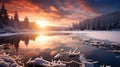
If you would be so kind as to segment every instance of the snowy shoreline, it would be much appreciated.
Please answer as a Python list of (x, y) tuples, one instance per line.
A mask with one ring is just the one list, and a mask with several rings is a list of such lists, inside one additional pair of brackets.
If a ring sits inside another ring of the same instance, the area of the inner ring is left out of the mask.
[(8, 54), (10, 53), (6, 53), (6, 50), (1, 50), (0, 48), (0, 67), (23, 67), (24, 66), (22, 62), (22, 57), (18, 55), (19, 56), (14, 55), (12, 56)]
[(96, 39), (107, 40), (111, 41), (118, 42), (120, 43), (120, 35), (119, 37), (120, 31), (37, 31), (39, 32), (35, 31), (25, 31), (27, 32), (23, 32), (9, 33), (1, 33), (0, 36), (1, 37), (9, 36), (23, 34), (30, 34), (28, 33), (33, 34), (31, 33), (35, 34), (33, 33), (43, 34), (47, 33), (48, 34), (57, 33), (55, 34), (60, 33), (66, 33), (79, 34), (84, 34), (86, 36)]

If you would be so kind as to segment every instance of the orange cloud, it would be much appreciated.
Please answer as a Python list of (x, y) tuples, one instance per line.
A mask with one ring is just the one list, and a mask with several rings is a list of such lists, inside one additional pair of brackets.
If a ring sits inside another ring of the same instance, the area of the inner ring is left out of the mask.
[(53, 11), (57, 12), (58, 11), (54, 6), (50, 6), (50, 9)]

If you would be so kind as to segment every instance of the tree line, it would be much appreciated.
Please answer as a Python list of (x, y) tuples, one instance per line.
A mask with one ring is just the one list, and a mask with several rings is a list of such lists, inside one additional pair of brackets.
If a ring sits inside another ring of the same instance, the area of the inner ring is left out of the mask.
[(26, 29), (39, 30), (39, 28), (38, 24), (37, 24), (34, 22), (30, 22), (28, 17), (26, 16), (22, 22), (21, 20), (20, 22), (18, 13), (15, 9), (14, 16), (9, 17), (9, 16), (4, 4), (2, 4), (0, 11), (0, 29), (1, 29), (7, 26), (8, 27), (10, 27), (16, 29), (20, 29), (18, 30), (22, 29)]
[(83, 30), (107, 30), (120, 29), (120, 12), (114, 12), (116, 13), (112, 13), (104, 15), (90, 19), (87, 19), (81, 22), (77, 23), (73, 23), (72, 25), (72, 29)]

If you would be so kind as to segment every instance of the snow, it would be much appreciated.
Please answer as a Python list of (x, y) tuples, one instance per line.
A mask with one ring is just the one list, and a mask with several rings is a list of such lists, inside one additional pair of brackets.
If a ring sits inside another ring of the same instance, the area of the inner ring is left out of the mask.
[(23, 67), (21, 66), (17, 63), (15, 58), (11, 57), (8, 53), (7, 55), (4, 50), (0, 50), (0, 67)]
[(117, 42), (120, 42), (120, 38), (119, 34), (120, 36), (120, 31), (89, 31), (91, 32), (86, 32), (86, 36), (91, 37), (97, 39), (105, 40)]
[(0, 33), (12, 32), (17, 32), (17, 30), (9, 26), (4, 26), (1, 30), (0, 28)]
[[(46, 60), (41, 57), (40, 58), (38, 57), (33, 60), (31, 60), (31, 57), (28, 61), (27, 64), (33, 64), (33, 66), (37, 64), (38, 65), (48, 67), (66, 67), (66, 64), (76, 63), (80, 65), (80, 67), (94, 67), (93, 63), (94, 64), (95, 63), (91, 62), (87, 61), (87, 60), (82, 53), (81, 55), (79, 52), (74, 52), (78, 49), (74, 49), (76, 50), (72, 51), (72, 53), (74, 56), (73, 57), (77, 56), (76, 55), (75, 53), (78, 53), (80, 54), (78, 56), (80, 57), (78, 58), (80, 61), (81, 62), (72, 60), (70, 61), (61, 61), (60, 59), (54, 60), (50, 61), (52, 62)], [(69, 56), (69, 53), (71, 53), (71, 51), (69, 52), (63, 52), (57, 53), (54, 57), (54, 58), (58, 57), (56, 58), (61, 57), (62, 57), (64, 53), (66, 56)]]
[(59, 59), (61, 54), (59, 53), (55, 55), (54, 58), (56, 60), (58, 60)]
[[(45, 31), (45, 32), (40, 32), (40, 34), (44, 34), (44, 33), (72, 33), (73, 35), (78, 35), (79, 34), (80, 36), (87, 36), (87, 37), (90, 37), (95, 39), (108, 40), (108, 41), (120, 42), (120, 36), (119, 35), (120, 34), (120, 31)], [(18, 34), (28, 34), (32, 32), (28, 31), (27, 32), (17, 32), (17, 33), (10, 33), (10, 32), (9, 33), (0, 34), (0, 37), (4, 37), (4, 36), (18, 35)], [(32, 33), (33, 33), (33, 32)], [(38, 33), (38, 32), (37, 32)]]
[(34, 32), (19, 32), (17, 33), (4, 33), (0, 34), (0, 37), (4, 37), (16, 35), (25, 34), (29, 34)]
[(88, 67), (94, 67), (93, 63), (92, 62), (88, 62), (86, 58), (85, 58), (83, 54), (80, 54), (79, 56), (79, 60), (80, 60), (83, 66)]
[(49, 67), (66, 67), (66, 64), (65, 64), (60, 61), (53, 61), (51, 62), (46, 60), (41, 57), (39, 59), (38, 57), (33, 60), (29, 60), (27, 63), (27, 64), (31, 64), (32, 63), (33, 65), (37, 65), (36, 64), (40, 66)]
[(120, 35), (119, 37), (120, 31), (47, 31), (45, 32), (41, 32), (44, 33), (72, 33), (74, 35), (79, 35), (77, 34), (84, 36), (86, 36), (97, 39), (106, 40), (117, 42), (120, 42)]
[(78, 64), (80, 64), (81, 67), (94, 67), (93, 63), (95, 62), (91, 62), (87, 61), (87, 60), (82, 53), (79, 52), (81, 51), (77, 52), (76, 53), (77, 48), (72, 51), (71, 50), (68, 52), (64, 52), (60, 54), (61, 53), (59, 53), (53, 57), (60, 57), (61, 55), (61, 58), (63, 54), (67, 55), (68, 57), (71, 53), (72, 57), (74, 57), (79, 56), (79, 60), (80, 62), (72, 60), (70, 62), (66, 61), (62, 61), (65, 63), (69, 63), (69, 64), (74, 62)]

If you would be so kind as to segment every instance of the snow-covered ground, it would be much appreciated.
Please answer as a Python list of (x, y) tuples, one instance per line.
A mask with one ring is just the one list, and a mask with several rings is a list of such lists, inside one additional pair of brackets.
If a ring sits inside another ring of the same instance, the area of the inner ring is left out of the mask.
[(116, 42), (120, 42), (120, 38), (119, 34), (120, 36), (120, 31), (60, 31), (60, 33), (68, 33), (77, 34), (81, 34), (92, 38), (104, 40), (112, 41)]
[(120, 36), (120, 31), (88, 31), (90, 32), (86, 32), (86, 34), (89, 38), (90, 37), (97, 39), (106, 40), (110, 41), (119, 42), (120, 44), (120, 38), (119, 34)]
[(116, 42), (120, 42), (120, 38), (119, 34), (120, 36), (120, 31), (62, 31), (59, 33), (68, 33), (77, 34), (81, 34), (92, 38), (104, 40), (112, 41)]
[[(24, 67), (19, 64), (22, 64), (23, 65), (20, 60), (17, 60), (21, 58), (17, 56), (11, 56), (9, 54), (6, 54), (6, 52), (3, 50), (0, 49), (0, 67)], [(18, 59), (17, 59), (18, 58)]]
[(39, 32), (33, 32), (35, 33), (31, 32), (18, 32), (16, 33), (2, 33), (1, 32), (0, 37), (4, 37), (16, 35), (27, 34), (34, 34)]

